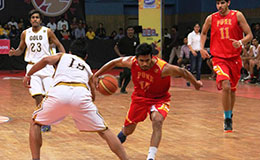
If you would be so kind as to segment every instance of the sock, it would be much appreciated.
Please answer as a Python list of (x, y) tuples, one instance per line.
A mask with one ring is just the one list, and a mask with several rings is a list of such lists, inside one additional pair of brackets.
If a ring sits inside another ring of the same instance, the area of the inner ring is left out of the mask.
[(126, 139), (127, 136), (124, 135), (122, 131), (120, 131), (120, 132), (117, 136), (122, 144), (123, 143), (124, 143)]
[(147, 155), (147, 160), (151, 160), (150, 159), (154, 160), (155, 159), (155, 155), (156, 155), (158, 149), (156, 148), (158, 147), (150, 147), (149, 150), (148, 157)]
[(232, 119), (231, 118), (232, 111), (231, 110), (227, 111), (224, 111), (225, 119), (228, 118)]

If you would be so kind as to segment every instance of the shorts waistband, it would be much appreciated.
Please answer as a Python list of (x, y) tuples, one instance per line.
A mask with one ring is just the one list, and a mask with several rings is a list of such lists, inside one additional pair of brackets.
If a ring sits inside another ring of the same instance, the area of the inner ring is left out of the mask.
[(77, 87), (84, 87), (88, 89), (89, 89), (86, 84), (82, 83), (74, 82), (60, 82), (58, 83), (54, 86), (63, 85)]

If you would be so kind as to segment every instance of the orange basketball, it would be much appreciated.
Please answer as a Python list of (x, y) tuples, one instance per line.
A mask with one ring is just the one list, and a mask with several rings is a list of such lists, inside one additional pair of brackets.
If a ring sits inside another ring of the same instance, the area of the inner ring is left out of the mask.
[(113, 75), (107, 74), (105, 75), (103, 75), (99, 77), (98, 90), (101, 94), (106, 95), (111, 95), (116, 92), (117, 88), (118, 88), (118, 84), (117, 80)]

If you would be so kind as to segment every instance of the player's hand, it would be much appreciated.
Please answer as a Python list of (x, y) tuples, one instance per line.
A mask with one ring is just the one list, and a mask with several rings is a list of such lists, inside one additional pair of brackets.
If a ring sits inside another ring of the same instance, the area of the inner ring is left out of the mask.
[(9, 52), (9, 54), (8, 52), (9, 56), (14, 56), (15, 54), (15, 49), (12, 47)]
[(31, 88), (30, 83), (31, 77), (26, 75), (25, 76), (23, 80), (24, 87)]
[(203, 59), (210, 58), (210, 56), (206, 49), (201, 49), (200, 52)]
[(234, 39), (230, 39), (232, 42), (232, 44), (234, 48), (239, 48), (241, 46), (240, 42)]
[(197, 80), (194, 86), (196, 90), (200, 90), (199, 89), (204, 86), (203, 85), (202, 81), (199, 80), (198, 82)]

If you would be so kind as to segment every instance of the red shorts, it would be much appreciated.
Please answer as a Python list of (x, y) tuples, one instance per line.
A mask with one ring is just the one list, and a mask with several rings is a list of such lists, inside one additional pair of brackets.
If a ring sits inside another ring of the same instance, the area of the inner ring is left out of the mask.
[(169, 111), (170, 106), (169, 104), (165, 102), (166, 103), (157, 103), (153, 104), (137, 103), (132, 101), (131, 106), (130, 104), (130, 108), (128, 111), (125, 121), (124, 126), (128, 126), (130, 124), (137, 124), (137, 123), (145, 120), (148, 114), (150, 114), (154, 111), (158, 111), (164, 118), (165, 119)]
[(212, 60), (213, 64), (213, 68), (216, 73), (217, 77), (216, 80), (217, 84), (217, 88), (220, 90), (222, 89), (221, 82), (221, 81), (225, 80), (229, 80), (231, 85), (231, 89), (232, 91), (236, 91), (236, 87), (240, 78), (242, 65), (242, 61), (240, 57), (236, 57), (227, 59), (223, 59), (215, 57), (213, 57)]

